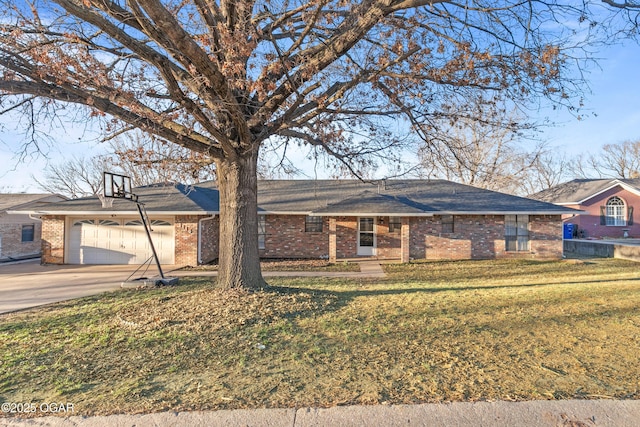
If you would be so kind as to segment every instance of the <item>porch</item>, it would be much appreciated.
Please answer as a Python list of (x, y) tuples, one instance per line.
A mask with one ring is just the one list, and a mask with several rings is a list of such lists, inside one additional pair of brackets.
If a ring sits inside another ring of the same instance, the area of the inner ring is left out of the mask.
[(410, 234), (409, 217), (371, 216), (360, 216), (356, 217), (329, 217), (329, 261), (348, 260), (360, 261), (367, 260), (394, 260), (398, 262), (409, 262), (410, 258), (409, 254)]

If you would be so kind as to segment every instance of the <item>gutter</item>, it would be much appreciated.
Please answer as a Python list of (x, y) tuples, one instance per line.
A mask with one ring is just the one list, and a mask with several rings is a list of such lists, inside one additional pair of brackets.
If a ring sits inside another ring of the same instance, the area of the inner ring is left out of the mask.
[(215, 218), (216, 216), (215, 214), (211, 215), (212, 216), (201, 218), (198, 222), (198, 234), (197, 255), (197, 261), (199, 266), (203, 263), (202, 256), (202, 227), (203, 229), (202, 223), (207, 220), (211, 220)]

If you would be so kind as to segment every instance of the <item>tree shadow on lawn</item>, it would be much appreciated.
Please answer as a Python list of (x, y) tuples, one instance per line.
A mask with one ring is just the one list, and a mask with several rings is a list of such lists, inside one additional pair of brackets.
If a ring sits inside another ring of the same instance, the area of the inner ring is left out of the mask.
[[(622, 278), (618, 279), (583, 280), (577, 281), (558, 281), (543, 283), (526, 283), (520, 284), (498, 285), (460, 286), (448, 286), (416, 287), (425, 281), (417, 281), (412, 283), (396, 284), (393, 280), (383, 284), (384, 288), (372, 289), (372, 287), (382, 283), (378, 280), (371, 279), (370, 283), (358, 282), (357, 286), (367, 285), (368, 289), (360, 289), (356, 288), (344, 291), (320, 289), (310, 286), (301, 286), (271, 285), (263, 290), (267, 292), (275, 292), (283, 294), (294, 293), (308, 293), (322, 295), (330, 295), (335, 297), (339, 296), (341, 300), (351, 300), (355, 298), (366, 296), (394, 295), (415, 294), (432, 294), (448, 292), (487, 291), (503, 289), (536, 288), (540, 288), (575, 285), (588, 285), (600, 283), (635, 282), (640, 282), (640, 278)], [(387, 286), (394, 286), (392, 289)]]
[[(640, 278), (630, 279), (565, 281), (557, 281), (549, 283), (529, 283), (509, 285), (467, 286), (432, 286), (399, 285), (391, 289), (392, 284), (376, 289), (374, 280), (370, 284), (358, 283), (368, 287), (342, 290), (319, 289), (314, 287), (278, 285), (268, 287), (265, 291), (280, 294), (308, 294), (313, 300), (326, 302), (317, 304), (319, 311), (308, 310), (288, 313), (285, 318), (305, 317), (338, 311), (349, 306), (358, 298), (397, 296), (424, 295), (426, 299), (412, 303), (417, 305), (422, 304), (424, 313), (447, 311), (456, 318), (477, 313), (497, 313), (507, 319), (513, 320), (508, 312), (529, 312), (527, 319), (517, 319), (525, 323), (534, 323), (543, 320), (558, 323), (568, 323), (603, 316), (625, 316), (632, 315), (638, 310), (633, 307), (612, 307), (610, 301), (617, 301), (623, 304), (628, 300), (630, 295), (640, 295), (640, 288), (632, 287), (628, 289), (606, 286), (597, 289), (592, 286), (600, 283), (639, 282)], [(448, 294), (446, 299), (431, 298), (439, 294)], [(403, 301), (399, 300), (393, 303), (401, 306)], [(520, 290), (532, 290), (524, 294)], [(588, 288), (580, 287), (585, 284)], [(498, 291), (497, 295), (491, 292)]]

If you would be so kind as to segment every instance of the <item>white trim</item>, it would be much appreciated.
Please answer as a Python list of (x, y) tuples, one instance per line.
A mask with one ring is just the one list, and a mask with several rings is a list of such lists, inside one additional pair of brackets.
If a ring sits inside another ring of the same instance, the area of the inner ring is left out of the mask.
[[(137, 210), (133, 211), (111, 211), (107, 210), (87, 211), (80, 211), (67, 210), (63, 211), (15, 211), (15, 213), (19, 213), (26, 214), (31, 213), (39, 215), (54, 215), (77, 216), (85, 216), (89, 215), (98, 216), (139, 216), (139, 212)], [(194, 211), (163, 211), (147, 210), (147, 214), (155, 216), (164, 216), (187, 215), (208, 215), (217, 214), (220, 212)]]
[(385, 213), (376, 212), (378, 213), (360, 212), (314, 212), (310, 215), (326, 217), (331, 216), (345, 216), (370, 217), (374, 216), (378, 217), (380, 216), (403, 217), (431, 217), (438, 214), (437, 212), (435, 213), (430, 212), (428, 213)]
[(586, 198), (576, 202), (565, 202), (562, 204), (581, 204), (614, 188), (617, 186), (621, 186), (625, 190), (629, 191), (638, 196), (640, 196), (640, 190), (635, 187), (629, 185), (617, 179), (613, 180), (611, 185), (602, 190), (598, 192), (593, 194)]
[[(565, 211), (444, 211), (434, 212), (434, 215), (499, 215), (497, 216), (506, 215), (554, 215), (577, 214), (587, 212), (583, 210), (573, 209)], [(411, 216), (410, 214), (405, 216)]]
[(376, 216), (403, 217), (432, 217), (438, 215), (499, 215), (497, 216), (506, 215), (556, 215), (577, 214), (587, 212), (583, 210), (571, 209), (572, 210), (560, 211), (440, 211), (425, 213), (415, 213), (411, 214), (407, 213), (396, 213), (392, 214), (388, 213), (363, 213), (357, 212), (343, 213), (345, 212), (337, 213), (330, 212), (328, 213), (314, 213), (314, 215), (321, 216), (344, 216), (355, 217)]
[[(415, 213), (355, 212), (326, 212), (304, 211), (267, 211), (259, 210), (257, 215), (299, 215), (309, 216), (309, 215), (326, 217), (333, 216), (379, 216), (402, 217), (432, 217), (436, 215), (504, 215), (517, 214), (540, 215), (559, 215), (584, 213), (587, 211), (573, 208), (568, 208), (567, 210), (549, 211), (532, 211), (528, 210), (508, 211), (439, 211)], [(108, 211), (104, 210), (94, 211), (70, 211), (7, 211), (8, 214), (58, 215), (73, 216), (85, 216), (89, 215), (100, 216), (105, 215), (109, 216), (113, 215), (118, 216), (135, 216), (140, 214), (136, 211)], [(149, 215), (159, 216), (190, 215), (219, 215), (219, 211), (147, 211)]]
[[(364, 216), (365, 215), (357, 217), (357, 239), (356, 256), (375, 256), (377, 253), (377, 235), (376, 231), (377, 221), (377, 217), (373, 216)], [(361, 233), (371, 233), (373, 238), (372, 246), (360, 246), (360, 239)], [(372, 219), (372, 232), (360, 230), (361, 225), (360, 220), (364, 218), (368, 218)]]

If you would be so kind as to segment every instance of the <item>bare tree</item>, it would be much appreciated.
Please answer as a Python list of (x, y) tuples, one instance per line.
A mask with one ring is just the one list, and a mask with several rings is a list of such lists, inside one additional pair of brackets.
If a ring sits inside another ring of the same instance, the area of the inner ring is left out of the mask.
[(109, 153), (88, 157), (73, 157), (58, 164), (49, 164), (44, 171), (44, 179), (40, 180), (33, 177), (39, 187), (44, 191), (61, 194), (74, 198), (98, 195), (102, 192), (103, 170), (131, 175), (133, 186), (141, 186), (159, 183), (176, 183), (191, 184), (205, 180), (215, 179), (215, 168), (212, 161), (201, 154), (164, 141), (146, 137), (139, 133), (134, 133), (132, 139), (116, 138), (109, 142)]
[[(504, 113), (490, 121), (482, 121), (464, 118), (431, 133), (430, 139), (419, 151), (421, 176), (438, 177), (478, 187), (521, 195), (524, 191), (524, 179), (534, 168), (545, 149), (544, 144), (536, 144), (531, 150), (525, 150), (521, 143), (524, 138), (523, 131), (534, 127), (518, 120), (514, 112)], [(489, 118), (488, 114), (480, 115)]]
[(584, 179), (589, 179), (594, 177), (594, 175), (601, 178), (602, 176), (596, 172), (596, 168), (593, 162), (596, 158), (588, 153), (580, 153), (580, 154), (573, 156), (572, 160), (569, 162), (568, 167), (569, 174), (575, 178)]
[(599, 152), (593, 153), (582, 153), (576, 156), (569, 167), (570, 170), (573, 175), (580, 178), (609, 178), (630, 179), (640, 177), (640, 141), (628, 141), (612, 144), (607, 144), (602, 147)]
[(527, 195), (533, 194), (552, 187), (574, 177), (571, 172), (571, 165), (573, 161), (564, 153), (560, 152), (556, 149), (549, 149), (539, 155), (529, 171), (523, 175), (521, 182), (522, 194)]
[(136, 128), (215, 159), (220, 191), (220, 260), (218, 281), (222, 286), (255, 288), (265, 285), (259, 266), (257, 235), (257, 163), (260, 149), (268, 140), (307, 144), (321, 148), (355, 173), (377, 159), (395, 159), (402, 142), (391, 131), (396, 120), (406, 120), (426, 141), (433, 130), (460, 118), (480, 119), (471, 98), (501, 99), (524, 105), (542, 97), (566, 106), (580, 87), (571, 70), (586, 54), (583, 47), (609, 41), (635, 29), (636, 5), (591, 1), (505, 1), (367, 0), (356, 2), (337, 0), (250, 1), (242, 0), (186, 0), (178, 2), (155, 0), (0, 0), (5, 15), (0, 26), (0, 88), (3, 109), (30, 117), (28, 135), (33, 136), (38, 125), (71, 110), (61, 108), (69, 103), (88, 107), (90, 114), (73, 116), (77, 119), (102, 119), (105, 134)]
[(603, 146), (600, 153), (592, 156), (592, 163), (599, 174), (604, 177), (608, 177), (626, 179), (636, 178), (640, 177), (640, 141), (632, 141), (628, 140), (617, 144), (607, 144)]
[(39, 187), (43, 190), (51, 193), (60, 194), (73, 198), (87, 197), (99, 194), (102, 189), (102, 175), (104, 170), (108, 169), (109, 163), (108, 159), (100, 156), (90, 158), (82, 157), (74, 157), (59, 164), (51, 164), (46, 167), (44, 171), (44, 180), (39, 180), (33, 177)]

